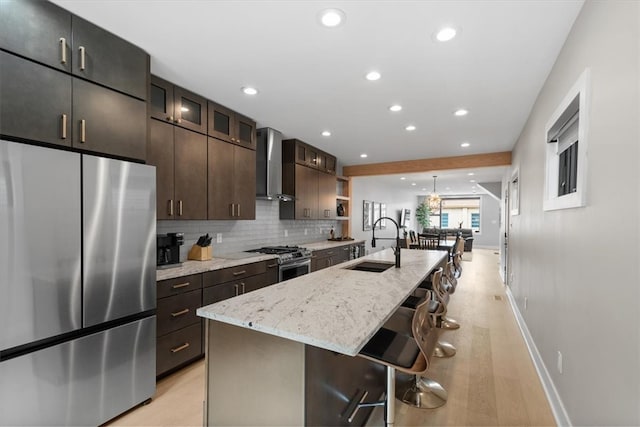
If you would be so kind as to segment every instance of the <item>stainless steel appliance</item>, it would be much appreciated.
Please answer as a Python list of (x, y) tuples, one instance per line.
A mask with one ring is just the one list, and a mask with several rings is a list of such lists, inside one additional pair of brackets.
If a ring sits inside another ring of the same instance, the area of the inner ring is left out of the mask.
[(261, 128), (256, 131), (256, 199), (270, 200), (291, 201), (295, 198), (290, 195), (282, 194), (282, 134), (277, 130), (270, 128)]
[(4, 236), (0, 243), (0, 362), (0, 425), (99, 425), (151, 397), (155, 390), (155, 226), (155, 168), (143, 165), (0, 140), (0, 232)]
[(246, 251), (249, 252), (254, 252), (266, 254), (273, 254), (278, 256), (279, 272), (279, 282), (287, 280), (306, 274), (310, 273), (311, 265), (311, 253), (308, 249), (296, 246), (272, 246)]
[(175, 267), (175, 264), (179, 264), (180, 254), (180, 246), (184, 244), (184, 233), (168, 233), (166, 234), (161, 234), (157, 235), (157, 266), (162, 268)]

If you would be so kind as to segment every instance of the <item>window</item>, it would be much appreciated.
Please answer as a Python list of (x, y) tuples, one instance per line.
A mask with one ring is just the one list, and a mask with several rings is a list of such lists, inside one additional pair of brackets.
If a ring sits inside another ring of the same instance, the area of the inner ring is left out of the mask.
[(544, 203), (543, 207), (545, 211), (551, 210), (581, 207), (586, 205), (586, 187), (588, 108), (589, 102), (587, 89), (589, 84), (590, 70), (586, 69), (582, 74), (552, 116), (546, 127), (546, 173)]
[(441, 228), (447, 228), (449, 227), (448, 222), (448, 213), (443, 213), (441, 216)]
[(469, 197), (467, 198), (448, 198), (442, 199), (441, 206), (441, 228), (464, 228), (471, 229), (475, 232), (480, 232), (480, 197)]
[(472, 229), (479, 229), (480, 227), (480, 214), (478, 213), (472, 213), (471, 216), (471, 225)]

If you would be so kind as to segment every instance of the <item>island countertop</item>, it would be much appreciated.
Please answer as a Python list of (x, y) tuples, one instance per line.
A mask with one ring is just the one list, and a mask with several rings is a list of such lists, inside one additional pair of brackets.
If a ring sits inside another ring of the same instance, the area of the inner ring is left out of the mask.
[(229, 299), (197, 309), (197, 314), (201, 317), (277, 336), (354, 357), (367, 342), (429, 273), (447, 257), (446, 251), (403, 250), (401, 268), (392, 267), (381, 273), (358, 271), (347, 268), (363, 261), (382, 261), (395, 262), (391, 248), (379, 252)]

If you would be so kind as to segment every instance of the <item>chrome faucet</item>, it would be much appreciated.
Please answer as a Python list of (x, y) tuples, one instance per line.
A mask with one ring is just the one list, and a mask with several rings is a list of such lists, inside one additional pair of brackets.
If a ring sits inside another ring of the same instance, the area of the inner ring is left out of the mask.
[[(398, 224), (394, 219), (387, 217), (381, 217), (374, 222), (372, 228), (373, 231), (371, 245), (374, 249), (376, 246), (375, 228), (377, 223), (383, 219), (387, 219), (391, 221), (396, 227), (397, 233), (395, 240), (396, 240), (396, 246), (397, 247), (393, 248), (395, 257), (395, 268), (400, 268), (401, 255), (400, 254), (400, 228)], [(391, 238), (377, 238), (380, 239), (393, 239)]]

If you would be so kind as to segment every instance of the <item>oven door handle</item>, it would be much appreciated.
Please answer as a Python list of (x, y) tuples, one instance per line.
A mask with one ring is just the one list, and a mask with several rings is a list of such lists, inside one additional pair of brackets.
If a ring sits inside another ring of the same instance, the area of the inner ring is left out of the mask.
[(311, 261), (310, 259), (306, 259), (306, 260), (293, 263), (281, 264), (280, 268), (283, 269), (291, 269), (304, 266), (309, 265)]

